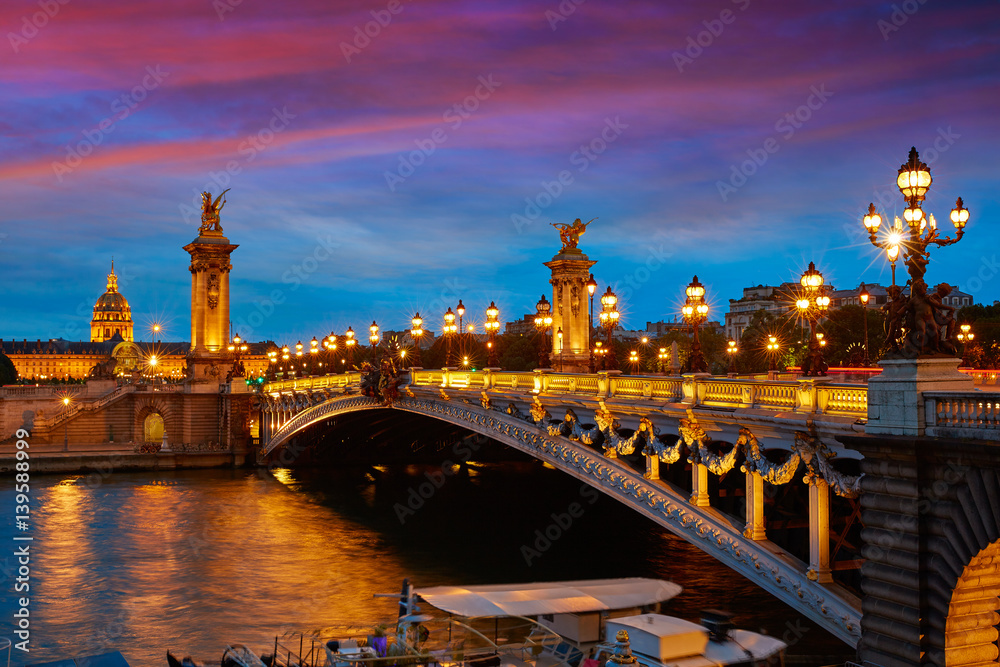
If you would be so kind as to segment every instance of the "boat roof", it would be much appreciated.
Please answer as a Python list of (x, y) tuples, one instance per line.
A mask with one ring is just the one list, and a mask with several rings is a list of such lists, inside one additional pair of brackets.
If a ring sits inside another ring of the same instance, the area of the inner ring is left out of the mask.
[[(624, 626), (629, 632), (633, 650), (657, 659), (669, 659), (672, 667), (698, 667), (731, 664), (745, 662), (749, 652), (755, 660), (765, 659), (787, 648), (785, 643), (773, 637), (745, 630), (730, 630), (728, 640), (723, 642), (708, 641), (707, 629), (698, 624), (673, 617), (656, 614), (644, 614), (607, 620), (609, 634), (615, 626)], [(665, 647), (669, 647), (678, 641), (696, 633), (702, 633), (704, 638), (695, 652), (701, 654), (675, 655), (665, 656), (656, 654)], [(648, 636), (652, 641), (642, 639), (644, 635)], [(668, 637), (674, 641), (664, 642)]]
[(498, 585), (466, 586), (442, 586), (415, 590), (415, 592), (429, 604), (448, 613), (469, 617), (488, 616), (534, 616), (543, 614), (578, 613), (638, 607), (668, 600), (679, 594), (683, 590), (679, 585), (664, 580), (644, 578), (609, 579)]

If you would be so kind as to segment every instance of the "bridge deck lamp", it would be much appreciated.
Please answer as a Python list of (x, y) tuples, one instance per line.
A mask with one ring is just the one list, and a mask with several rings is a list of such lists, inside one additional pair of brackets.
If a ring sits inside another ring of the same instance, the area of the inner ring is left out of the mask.
[(863, 366), (867, 367), (870, 365), (869, 354), (868, 328), (867, 323), (867, 310), (870, 297), (870, 293), (868, 292), (864, 283), (862, 283), (859, 292), (859, 300), (863, 308), (863, 319), (864, 351)]
[(373, 363), (375, 359), (376, 349), (380, 339), (379, 332), (379, 328), (376, 322), (373, 320), (372, 324), (369, 328), (370, 334), (369, 339), (370, 345), (371, 343)]
[(536, 328), (540, 335), (539, 356), (539, 368), (549, 368), (551, 364), (549, 352), (549, 345), (547, 341), (547, 331), (551, 328), (553, 320), (551, 313), (551, 305), (543, 294), (540, 299), (536, 304), (536, 316), (534, 320)]
[(352, 361), (354, 347), (357, 343), (357, 339), (355, 337), (355, 333), (351, 327), (349, 327), (345, 333), (345, 345), (347, 349), (347, 371), (349, 371), (353, 368)]
[(957, 339), (961, 342), (963, 346), (962, 357), (960, 365), (964, 367), (968, 367), (967, 354), (967, 349), (968, 343), (974, 339), (975, 335), (971, 331), (971, 324), (962, 324), (960, 327), (960, 331), (957, 335)]
[[(589, 296), (588, 325), (588, 348), (592, 348), (592, 333), (594, 325), (593, 320), (594, 295), (598, 286), (593, 274), (591, 273), (587, 282), (586, 286)], [(593, 360), (590, 365), (593, 366)]]
[(612, 337), (614, 329), (617, 327), (620, 317), (620, 313), (617, 309), (618, 298), (609, 285), (606, 291), (601, 298), (602, 309), (599, 315), (599, 319), (602, 327), (606, 329), (606, 344), (604, 348), (604, 366), (605, 370), (618, 370), (618, 364), (614, 349)]
[[(901, 248), (910, 279), (910, 294), (904, 297), (899, 289), (892, 289), (894, 296), (890, 305), (889, 329), (893, 334), (901, 332), (903, 316), (913, 299), (927, 301), (927, 287), (924, 277), (929, 259), (929, 248), (931, 244), (941, 247), (957, 243), (962, 237), (970, 215), (961, 198), (957, 198), (955, 207), (949, 216), (956, 230), (955, 238), (940, 237), (934, 217), (926, 215), (922, 208), (926, 193), (932, 183), (931, 173), (927, 165), (921, 161), (915, 148), (911, 148), (907, 161), (900, 166), (897, 177), (897, 185), (906, 203), (903, 218), (908, 225), (905, 233), (899, 219), (886, 240), (881, 241), (876, 237), (881, 218), (875, 212), (874, 204), (869, 204), (869, 212), (861, 221), (868, 230), (871, 243), (877, 247), (885, 249), (893, 267), (893, 287), (895, 288), (895, 260)], [(904, 347), (906, 356), (918, 356), (940, 352), (954, 352), (951, 343), (915, 330), (906, 332)], [(894, 351), (898, 351), (897, 336), (889, 335)], [(930, 308), (938, 315), (942, 309), (933, 303)]]
[(728, 374), (735, 375), (736, 371), (735, 362), (738, 349), (737, 341), (733, 340), (728, 340), (727, 345), (727, 352), (729, 359), (729, 365)]
[(776, 362), (777, 355), (780, 350), (780, 343), (775, 335), (768, 335), (768, 342), (766, 346), (767, 352), (770, 360), (769, 371), (777, 371)]
[(411, 320), (411, 328), (410, 333), (414, 343), (414, 351), (412, 357), (412, 366), (421, 366), (421, 354), (420, 341), (424, 332), (422, 327), (423, 321), (418, 311)]
[(495, 368), (499, 366), (495, 341), (495, 337), (499, 330), (500, 324), (498, 319), (500, 310), (495, 306), (495, 302), (491, 301), (490, 305), (486, 310), (486, 321), (484, 326), (488, 334), (488, 340), (487, 345), (489, 353), (488, 366)]
[(814, 262), (810, 262), (808, 269), (804, 272), (800, 281), (803, 290), (802, 294), (795, 304), (797, 311), (802, 318), (808, 321), (810, 329), (808, 361), (803, 365), (806, 376), (826, 376), (826, 364), (822, 354), (822, 347), (826, 345), (822, 334), (817, 334), (815, 326), (829, 308), (830, 298), (826, 295), (823, 274), (816, 269)]
[(456, 316), (449, 307), (443, 317), (444, 323), (442, 332), (445, 338), (446, 344), (446, 357), (445, 366), (449, 367), (453, 366), (452, 347), (452, 340), (453, 334), (457, 331), (456, 320)]
[(638, 351), (633, 349), (634, 350), (630, 350), (629, 357), (629, 363), (632, 365), (633, 369), (637, 369), (640, 362)]
[(698, 373), (707, 373), (707, 365), (702, 352), (698, 333), (700, 324), (706, 320), (709, 308), (704, 298), (706, 292), (704, 287), (695, 275), (692, 281), (685, 290), (686, 296), (685, 304), (682, 308), (682, 314), (685, 322), (691, 326), (693, 335), (690, 358), (690, 364), (691, 372)]

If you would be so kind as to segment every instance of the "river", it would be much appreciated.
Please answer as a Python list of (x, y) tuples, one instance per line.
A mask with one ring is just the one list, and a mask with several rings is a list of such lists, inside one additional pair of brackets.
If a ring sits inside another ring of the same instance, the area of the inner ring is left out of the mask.
[(90, 475), (45, 475), (32, 478), (30, 530), (14, 531), (14, 479), (0, 479), (0, 507), (7, 518), (0, 533), (0, 574), (6, 591), (0, 607), (0, 636), (14, 637), (16, 609), (14, 535), (30, 536), (30, 654), (14, 650), (12, 664), (21, 665), (120, 649), (133, 667), (164, 666), (166, 649), (217, 661), (227, 643), (244, 643), (262, 652), (286, 629), (311, 631), (342, 621), (362, 622), (393, 617), (395, 606), (372, 594), (397, 592), (404, 577), (421, 586), (640, 576), (667, 578), (686, 588), (671, 604), (670, 613), (694, 619), (702, 608), (726, 608), (736, 613), (738, 625), (786, 638), (793, 645), (789, 654), (851, 654), (843, 644), (717, 561), (607, 497), (538, 462), (476, 463), (445, 477), (437, 465), (411, 465), (283, 470), (208, 470)]

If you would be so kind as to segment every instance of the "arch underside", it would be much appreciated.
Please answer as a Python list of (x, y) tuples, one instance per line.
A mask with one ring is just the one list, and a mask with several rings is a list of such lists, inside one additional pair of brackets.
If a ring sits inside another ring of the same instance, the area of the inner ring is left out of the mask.
[(358, 394), (335, 398), (299, 412), (275, 432), (263, 449), (265, 455), (284, 445), (296, 434), (313, 425), (345, 413), (388, 408), (432, 417), (486, 436), (550, 464), (630, 507), (739, 572), (849, 645), (856, 646), (860, 636), (860, 606), (852, 596), (838, 586), (810, 581), (803, 566), (794, 567), (795, 559), (768, 542), (755, 542), (743, 537), (743, 527), (710, 507), (696, 507), (684, 495), (666, 483), (648, 480), (618, 459), (607, 458), (590, 448), (564, 437), (550, 436), (534, 425), (505, 413), (467, 403), (421, 398), (401, 398), (389, 405)]
[(1000, 554), (1000, 541), (996, 541), (979, 552), (964, 569), (954, 588), (948, 610), (945, 632), (945, 665), (958, 667), (993, 664), (1000, 664), (1000, 650), (997, 626), (1000, 622)]

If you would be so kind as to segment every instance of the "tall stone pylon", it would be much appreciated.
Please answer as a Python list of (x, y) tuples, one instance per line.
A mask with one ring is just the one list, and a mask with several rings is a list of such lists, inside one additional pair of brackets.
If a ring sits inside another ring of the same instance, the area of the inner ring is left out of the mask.
[(220, 222), (219, 212), (225, 204), (225, 191), (213, 202), (209, 193), (202, 193), (203, 202), (202, 219), (198, 237), (182, 248), (191, 255), (190, 271), (192, 278), (191, 307), (191, 346), (189, 354), (193, 367), (193, 380), (213, 380), (225, 375), (227, 346), (229, 341), (230, 302), (229, 297), (229, 275), (231, 268), (230, 255), (239, 246), (230, 243), (224, 235)]
[[(577, 246), (580, 237), (586, 230), (587, 224), (576, 218), (573, 224), (553, 224), (560, 232), (563, 248), (545, 266), (549, 267), (552, 275), (550, 281), (553, 288), (552, 309), (552, 345), (551, 362), (554, 368), (567, 372), (588, 372), (590, 355), (590, 329), (589, 296), (586, 286), (592, 265), (596, 264), (596, 260), (590, 260)], [(561, 329), (562, 337), (557, 335)]]

